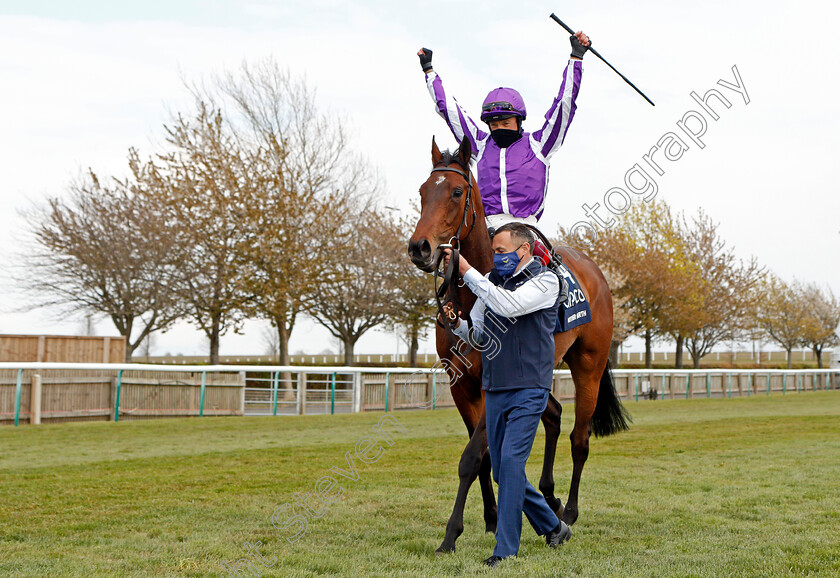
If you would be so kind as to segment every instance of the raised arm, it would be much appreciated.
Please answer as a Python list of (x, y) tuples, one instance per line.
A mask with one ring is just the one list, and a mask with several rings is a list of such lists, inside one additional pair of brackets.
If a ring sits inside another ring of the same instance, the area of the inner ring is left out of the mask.
[(532, 138), (540, 145), (540, 152), (546, 159), (555, 153), (562, 145), (575, 114), (576, 108), (576, 99), (579, 91), (582, 74), (582, 58), (591, 43), (588, 37), (581, 31), (570, 37), (572, 48), (571, 57), (565, 69), (558, 94), (545, 116), (546, 121), (540, 129), (532, 134)]
[(465, 136), (469, 138), (474, 158), (478, 152), (478, 142), (487, 137), (487, 133), (481, 130), (478, 126), (467, 114), (454, 97), (446, 92), (441, 79), (431, 66), (432, 51), (423, 47), (418, 53), (422, 67), (426, 76), (427, 87), (436, 107), (438, 114), (442, 117), (449, 127), (457, 141), (461, 141)]

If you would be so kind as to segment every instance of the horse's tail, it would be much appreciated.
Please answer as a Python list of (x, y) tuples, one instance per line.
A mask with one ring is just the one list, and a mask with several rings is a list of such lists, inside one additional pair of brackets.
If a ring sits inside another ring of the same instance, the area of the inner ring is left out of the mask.
[(610, 363), (608, 361), (601, 378), (596, 406), (591, 421), (591, 431), (597, 437), (607, 436), (618, 432), (627, 430), (632, 419), (618, 398), (613, 381)]

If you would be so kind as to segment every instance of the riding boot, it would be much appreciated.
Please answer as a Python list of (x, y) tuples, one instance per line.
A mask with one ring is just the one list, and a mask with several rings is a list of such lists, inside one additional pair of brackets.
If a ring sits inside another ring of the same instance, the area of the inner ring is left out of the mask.
[(562, 272), (560, 277), (561, 283), (560, 292), (559, 303), (564, 304), (568, 300), (569, 294), (569, 284), (566, 278), (562, 277)]

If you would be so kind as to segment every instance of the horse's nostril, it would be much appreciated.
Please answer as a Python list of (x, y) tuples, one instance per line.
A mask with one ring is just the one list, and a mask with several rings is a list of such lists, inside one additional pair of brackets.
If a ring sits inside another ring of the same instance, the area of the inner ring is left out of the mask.
[(425, 259), (427, 259), (430, 257), (431, 253), (430, 243), (424, 239), (420, 247), (421, 256)]
[(431, 247), (429, 242), (425, 239), (418, 241), (410, 240), (408, 248), (408, 253), (413, 260), (426, 261), (431, 257)]

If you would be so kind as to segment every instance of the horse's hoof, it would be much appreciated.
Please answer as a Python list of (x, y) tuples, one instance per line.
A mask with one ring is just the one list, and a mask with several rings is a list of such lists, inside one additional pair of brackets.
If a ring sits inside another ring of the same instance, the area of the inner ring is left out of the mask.
[(435, 557), (438, 557), (446, 554), (450, 554), (455, 552), (455, 546), (452, 546), (451, 549), (442, 547), (441, 545), (435, 552)]
[(572, 526), (575, 522), (578, 517), (578, 511), (574, 510), (567, 507), (563, 510), (562, 519), (568, 526)]
[(485, 531), (487, 533), (491, 533), (495, 535), (496, 533), (496, 524), (486, 524)]

